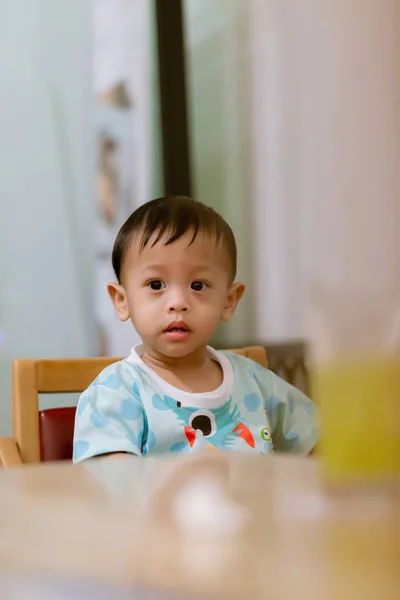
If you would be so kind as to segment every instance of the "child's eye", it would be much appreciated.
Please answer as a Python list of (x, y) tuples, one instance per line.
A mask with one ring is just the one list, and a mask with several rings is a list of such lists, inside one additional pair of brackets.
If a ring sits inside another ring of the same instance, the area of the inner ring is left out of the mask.
[(197, 292), (200, 292), (205, 290), (207, 286), (204, 282), (200, 281), (193, 281), (191, 285), (191, 289)]
[(165, 288), (166, 286), (164, 282), (160, 280), (151, 280), (147, 285), (154, 291), (159, 291)]

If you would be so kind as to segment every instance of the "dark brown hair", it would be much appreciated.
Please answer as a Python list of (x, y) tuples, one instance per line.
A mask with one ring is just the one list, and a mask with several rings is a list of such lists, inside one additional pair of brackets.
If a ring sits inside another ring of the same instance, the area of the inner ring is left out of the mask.
[(216, 211), (200, 202), (184, 196), (166, 196), (146, 203), (133, 212), (121, 228), (115, 240), (112, 255), (112, 262), (117, 281), (121, 282), (121, 272), (126, 254), (136, 234), (140, 237), (140, 250), (144, 249), (153, 237), (153, 246), (163, 238), (165, 246), (171, 244), (188, 232), (193, 232), (191, 243), (196, 239), (198, 233), (204, 233), (215, 239), (217, 243), (221, 241), (225, 247), (230, 261), (233, 281), (236, 274), (237, 248), (234, 235), (230, 227)]

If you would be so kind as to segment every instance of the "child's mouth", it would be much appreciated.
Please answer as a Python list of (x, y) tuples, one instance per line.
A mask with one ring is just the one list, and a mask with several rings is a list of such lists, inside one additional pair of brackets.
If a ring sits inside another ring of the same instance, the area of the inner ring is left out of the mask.
[(168, 339), (172, 341), (180, 341), (185, 339), (189, 336), (190, 331), (186, 323), (174, 323), (176, 322), (170, 324), (164, 332)]

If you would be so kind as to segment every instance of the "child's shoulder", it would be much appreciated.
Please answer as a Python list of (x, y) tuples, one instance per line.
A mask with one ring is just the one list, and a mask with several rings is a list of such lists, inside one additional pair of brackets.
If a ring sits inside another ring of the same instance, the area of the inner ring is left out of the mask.
[(249, 358), (238, 354), (227, 351), (220, 351), (223, 355), (229, 359), (233, 369), (233, 375), (236, 383), (243, 387), (248, 388), (256, 386), (262, 393), (264, 397), (280, 397), (285, 398), (288, 394), (303, 395), (303, 393), (285, 380), (272, 371)]
[(230, 351), (224, 350), (218, 351), (228, 358), (233, 367), (234, 371), (239, 373), (242, 375), (247, 375), (253, 378), (258, 374), (259, 377), (267, 378), (270, 379), (272, 372), (255, 361), (245, 356)]
[(136, 380), (140, 380), (141, 376), (140, 370), (137, 365), (133, 364), (126, 358), (112, 363), (102, 370), (90, 385), (88, 389), (100, 386), (117, 390), (121, 387), (131, 386)]

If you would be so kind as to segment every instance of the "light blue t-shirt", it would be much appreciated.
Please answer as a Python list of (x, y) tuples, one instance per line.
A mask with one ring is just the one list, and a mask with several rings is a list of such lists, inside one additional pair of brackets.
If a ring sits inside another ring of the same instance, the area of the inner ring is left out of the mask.
[(220, 363), (223, 371), (223, 382), (219, 388), (211, 392), (189, 393), (170, 385), (141, 360), (141, 346), (133, 349), (129, 357), (106, 368), (80, 397), (76, 412), (73, 459), (75, 463), (101, 454), (123, 452), (139, 456), (157, 453), (175, 453), (194, 452), (208, 447), (223, 450), (267, 454), (275, 451), (309, 453), (318, 440), (317, 407), (301, 392), (271, 372), (249, 359), (236, 354), (208, 349), (212, 358)]

